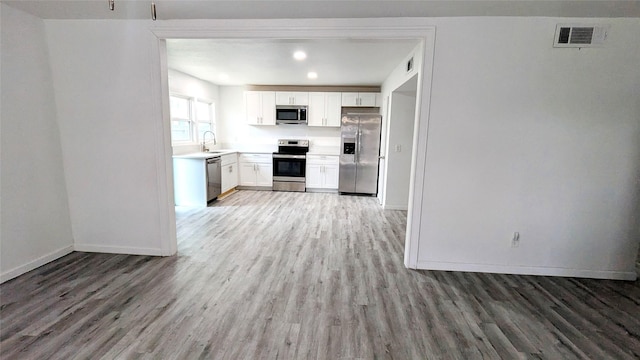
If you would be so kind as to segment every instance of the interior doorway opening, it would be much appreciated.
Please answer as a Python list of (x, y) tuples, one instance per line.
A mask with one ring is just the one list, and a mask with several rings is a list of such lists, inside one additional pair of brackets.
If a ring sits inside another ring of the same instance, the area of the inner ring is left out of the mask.
[(389, 115), (386, 138), (386, 151), (384, 155), (385, 164), (383, 176), (385, 185), (382, 197), (382, 205), (384, 209), (399, 210), (407, 210), (409, 201), (410, 177), (413, 153), (412, 155), (417, 99), (418, 74), (416, 74), (403, 84), (390, 93), (388, 113)]
[[(214, 21), (196, 26), (182, 27), (178, 26), (153, 30), (159, 41), (160, 58), (158, 62), (153, 64), (155, 69), (161, 76), (162, 128), (163, 136), (158, 143), (159, 153), (165, 154), (164, 159), (158, 156), (159, 166), (165, 169), (166, 177), (159, 179), (168, 202), (162, 206), (166, 219), (175, 225), (175, 209), (173, 205), (173, 183), (172, 154), (169, 121), (169, 102), (167, 56), (167, 39), (225, 39), (230, 42), (239, 39), (309, 39), (313, 40), (330, 39), (413, 39), (422, 44), (422, 52), (418, 55), (422, 59), (419, 74), (416, 78), (418, 88), (416, 102), (418, 116), (410, 127), (413, 132), (412, 145), (407, 147), (414, 149), (406, 155), (410, 160), (410, 172), (403, 175), (409, 178), (408, 195), (410, 199), (408, 206), (405, 250), (405, 266), (413, 267), (413, 261), (407, 259), (414, 258), (417, 253), (418, 223), (421, 216), (421, 194), (425, 162), (424, 156), (419, 155), (426, 153), (426, 134), (428, 120), (433, 52), (435, 29), (417, 22), (399, 23), (394, 20), (381, 24), (379, 20), (370, 19), (350, 20), (333, 20), (330, 27), (322, 20), (306, 21), (298, 27), (276, 20), (263, 22), (260, 28), (253, 27), (247, 28), (245, 22), (226, 22), (217, 27)], [(169, 234), (169, 249), (174, 249), (171, 253), (177, 252), (177, 238), (174, 225)]]

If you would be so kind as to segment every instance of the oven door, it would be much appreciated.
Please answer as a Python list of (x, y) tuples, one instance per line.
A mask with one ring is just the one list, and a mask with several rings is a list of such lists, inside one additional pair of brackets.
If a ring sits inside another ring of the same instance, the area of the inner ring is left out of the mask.
[(306, 164), (306, 155), (277, 154), (273, 154), (273, 180), (276, 181), (301, 182), (305, 182)]

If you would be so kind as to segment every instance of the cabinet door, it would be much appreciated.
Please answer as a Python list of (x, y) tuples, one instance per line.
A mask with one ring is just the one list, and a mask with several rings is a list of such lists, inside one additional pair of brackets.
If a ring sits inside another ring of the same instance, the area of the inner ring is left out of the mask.
[(323, 126), (325, 117), (325, 93), (317, 92), (309, 93), (308, 121), (308, 126)]
[(312, 164), (307, 163), (306, 172), (306, 187), (311, 188), (322, 188), (322, 179), (323, 175), (321, 171), (322, 169), (322, 165)]
[(257, 169), (256, 176), (256, 186), (266, 186), (270, 187), (274, 185), (272, 184), (273, 174), (273, 170), (272, 164), (267, 164), (261, 163), (259, 164), (255, 164)]
[(235, 162), (228, 165), (229, 166), (229, 170), (228, 177), (230, 182), (229, 183), (230, 188), (232, 188), (238, 186), (238, 164), (239, 163)]
[(341, 127), (341, 107), (342, 101), (341, 93), (326, 93), (325, 102), (325, 119), (324, 126), (337, 127)]
[(352, 107), (354, 106), (358, 106), (358, 93), (351, 93), (343, 92), (341, 95), (341, 105), (344, 106)]
[(338, 189), (339, 173), (339, 165), (323, 165), (323, 178), (324, 182), (323, 187), (327, 189)]
[(309, 105), (309, 93), (305, 92), (294, 92), (292, 93), (293, 104), (291, 105)]
[(240, 166), (239, 180), (239, 184), (243, 186), (256, 186), (256, 163), (241, 163)]
[(368, 107), (374, 107), (379, 106), (378, 103), (377, 99), (378, 97), (378, 93), (359, 93), (359, 106)]
[(262, 119), (260, 125), (275, 125), (275, 92), (271, 92), (265, 91), (267, 92), (261, 92), (261, 113)]
[(237, 168), (237, 163), (231, 163), (226, 165), (222, 166), (222, 193), (230, 190), (238, 185)]
[(230, 166), (232, 165), (225, 165), (221, 167), (221, 192), (224, 193), (230, 189), (231, 189), (230, 182)]
[(309, 92), (276, 92), (276, 97), (275, 99), (276, 105), (309, 105)]
[(278, 105), (293, 105), (292, 102), (293, 101), (291, 92), (276, 92), (275, 95), (275, 104)]
[(247, 123), (251, 125), (259, 125), (262, 115), (262, 108), (261, 93), (256, 91), (246, 91), (245, 94), (245, 108)]

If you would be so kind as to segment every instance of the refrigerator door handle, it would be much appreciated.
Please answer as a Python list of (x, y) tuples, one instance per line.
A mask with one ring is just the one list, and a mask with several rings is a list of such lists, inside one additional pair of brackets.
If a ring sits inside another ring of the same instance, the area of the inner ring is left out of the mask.
[(356, 162), (359, 163), (360, 161), (361, 143), (362, 134), (362, 130), (360, 129), (358, 129), (357, 146), (357, 155)]

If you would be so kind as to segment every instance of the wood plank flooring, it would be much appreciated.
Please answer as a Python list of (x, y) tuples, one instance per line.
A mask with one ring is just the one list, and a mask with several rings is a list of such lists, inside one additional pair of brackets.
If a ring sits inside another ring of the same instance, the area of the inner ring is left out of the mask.
[(632, 282), (451, 272), (414, 271), (403, 268), (403, 259), (406, 212), (381, 210), (373, 198), (330, 194), (241, 191), (205, 209), (178, 209), (179, 255), (167, 258), (74, 252), (0, 286), (0, 359), (507, 359), (640, 359), (640, 282)]

